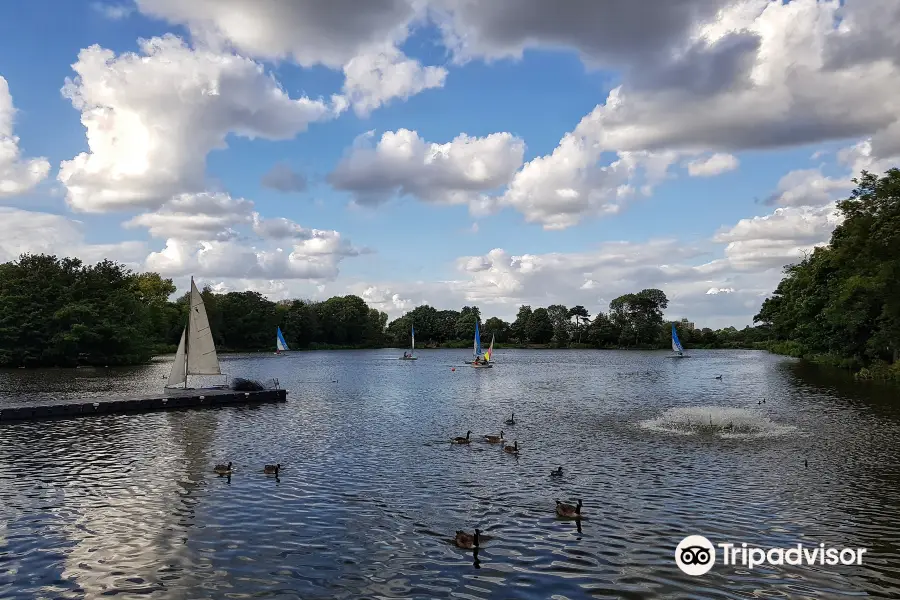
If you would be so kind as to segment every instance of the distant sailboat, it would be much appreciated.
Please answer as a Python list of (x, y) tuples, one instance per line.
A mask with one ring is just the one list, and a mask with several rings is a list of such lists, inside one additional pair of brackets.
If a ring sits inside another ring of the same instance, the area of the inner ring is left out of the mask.
[(486, 356), (482, 355), (481, 347), (480, 330), (478, 322), (476, 321), (474, 348), (474, 358), (471, 364), (472, 367), (477, 368), (492, 368), (493, 365), (489, 362), (489, 357), (492, 350), (493, 340), (492, 341), (491, 348)]
[(414, 325), (411, 325), (411, 350), (409, 353), (405, 353), (399, 360), (417, 360), (417, 358), (414, 354), (415, 344), (415, 336)]
[(173, 388), (180, 386), (187, 390), (187, 379), (189, 375), (222, 375), (202, 295), (196, 286), (192, 276), (187, 325), (183, 331), (166, 388)]
[(276, 350), (275, 354), (280, 355), (284, 352), (290, 350), (283, 336), (283, 335), (279, 325), (276, 332)]
[(676, 328), (674, 324), (672, 324), (671, 334), (672, 338), (672, 349), (674, 354), (669, 357), (674, 358), (686, 358), (691, 356), (684, 354), (684, 350), (678, 338)]

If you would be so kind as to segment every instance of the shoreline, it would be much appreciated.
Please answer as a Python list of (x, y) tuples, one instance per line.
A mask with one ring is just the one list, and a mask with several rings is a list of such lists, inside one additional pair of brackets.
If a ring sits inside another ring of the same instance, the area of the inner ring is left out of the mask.
[[(685, 348), (686, 351), (695, 350), (755, 350), (767, 352), (774, 355), (794, 358), (817, 367), (851, 374), (854, 381), (895, 385), (900, 385), (900, 364), (889, 365), (883, 364), (862, 364), (858, 361), (829, 355), (805, 354), (796, 342), (785, 342), (758, 342), (751, 344), (723, 347), (699, 345)], [(584, 344), (556, 348), (553, 344), (495, 344), (495, 350), (534, 350), (631, 351), (663, 352), (669, 349), (664, 347), (594, 347)], [(88, 364), (73, 366), (39, 365), (32, 367), (8, 367), (0, 366), (0, 371), (48, 369), (61, 370), (120, 368), (133, 368), (153, 363), (175, 354), (174, 348), (171, 352), (156, 352), (148, 361), (125, 364), (105, 365), (96, 365)], [(322, 345), (318, 347), (289, 350), (287, 354), (327, 351), (394, 350), (401, 352), (409, 347), (381, 346), (336, 346)], [(471, 345), (467, 343), (453, 343), (417, 348), (415, 352), (426, 352), (434, 350), (462, 350), (471, 349)], [(242, 350), (225, 349), (216, 351), (218, 355), (259, 354), (274, 354), (275, 350)]]

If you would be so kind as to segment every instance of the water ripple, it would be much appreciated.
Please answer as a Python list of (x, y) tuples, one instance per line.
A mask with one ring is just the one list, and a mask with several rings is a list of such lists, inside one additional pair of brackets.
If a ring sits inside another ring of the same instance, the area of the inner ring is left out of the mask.
[[(456, 368), (467, 351), (424, 351), (416, 364), (398, 364), (389, 351), (297, 353), (273, 360), (266, 356), (227, 357), (222, 368), (236, 375), (277, 378), (290, 390), (287, 404), (0, 425), (0, 598), (184, 598), (743, 598), (896, 597), (900, 592), (900, 468), (894, 450), (900, 442), (900, 411), (872, 388), (817, 381), (790, 361), (755, 352), (696, 352), (696, 361), (665, 361), (659, 353), (504, 351), (490, 372)], [(714, 541), (766, 547), (825, 544), (869, 548), (862, 566), (722, 566), (697, 579), (680, 572), (673, 560), (675, 545), (688, 534), (702, 534)], [(164, 361), (143, 368), (0, 372), (0, 403), (142, 393), (160, 388), (170, 365)], [(572, 501), (584, 499), (582, 522), (556, 518), (554, 500)], [(477, 553), (452, 544), (455, 530), (483, 531)], [(503, 429), (507, 445), (517, 440), (521, 453), (515, 457), (481, 438)], [(221, 478), (210, 471), (215, 463), (233, 461), (234, 475)], [(449, 439), (472, 429), (471, 445), (450, 445)], [(282, 463), (278, 478), (261, 473), (264, 463)], [(504, 424), (512, 411), (518, 423)], [(560, 465), (563, 477), (549, 476)]]

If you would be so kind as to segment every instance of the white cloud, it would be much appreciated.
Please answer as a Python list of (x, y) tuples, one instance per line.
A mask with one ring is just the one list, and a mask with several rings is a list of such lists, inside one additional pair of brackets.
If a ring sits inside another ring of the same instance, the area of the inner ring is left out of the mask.
[(124, 19), (131, 15), (135, 11), (135, 7), (132, 5), (120, 4), (112, 4), (101, 2), (92, 2), (91, 8), (106, 18), (112, 20), (116, 21)]
[(568, 133), (551, 155), (535, 158), (516, 173), (508, 189), (499, 201), (500, 206), (509, 206), (522, 213), (527, 221), (542, 224), (545, 229), (565, 229), (576, 224), (586, 215), (597, 216), (618, 214), (626, 204), (639, 196), (649, 196), (656, 185), (668, 176), (669, 167), (677, 161), (679, 154), (672, 152), (620, 152), (614, 161), (602, 165), (597, 163), (602, 153), (598, 149), (585, 147), (585, 140)]
[(107, 259), (118, 261), (133, 267), (137, 266), (147, 252), (146, 243), (134, 241), (106, 244), (90, 244), (85, 241), (84, 224), (60, 215), (0, 206), (0, 263), (15, 260), (23, 253), (42, 254), (53, 254), (80, 258), (83, 262), (91, 264)]
[(443, 87), (447, 74), (446, 68), (433, 66), (423, 67), (418, 61), (410, 59), (404, 55), (394, 46), (387, 46), (352, 58), (343, 68), (345, 79), (343, 93), (358, 115), (363, 117), (395, 98), (407, 99), (427, 89)]
[(770, 269), (778, 269), (795, 260), (805, 252), (811, 251), (815, 246), (827, 243), (833, 230), (841, 221), (840, 215), (836, 212), (834, 203), (819, 207), (785, 207), (776, 209), (772, 214), (740, 220), (736, 225), (715, 235), (714, 241), (727, 244), (725, 251), (727, 262), (716, 264), (720, 271), (754, 271)]
[(418, 15), (417, 0), (378, 0), (360, 3), (356, 0), (267, 0), (264, 10), (256, 0), (137, 0), (137, 6), (143, 13), (188, 26), (194, 37), (207, 43), (228, 43), (242, 53), (264, 59), (291, 59), (301, 66), (309, 67), (321, 64), (334, 69), (339, 69), (356, 57), (380, 48), (386, 43), (399, 43), (406, 39), (410, 22)]
[(141, 207), (156, 208), (177, 194), (202, 192), (205, 186), (205, 158), (211, 150), (226, 147), (225, 138), (230, 133), (250, 138), (289, 139), (306, 129), (310, 122), (330, 117), (334, 112), (322, 102), (305, 98), (291, 99), (257, 62), (235, 55), (190, 48), (179, 38), (169, 35), (140, 42), (141, 54), (127, 53), (119, 56), (96, 45), (81, 51), (73, 67), (78, 77), (68, 81), (62, 92), (82, 114), (90, 150), (62, 163), (58, 178), (67, 188), (67, 200), (75, 210), (94, 212)]
[(398, 47), (407, 38), (412, 22), (424, 16), (424, 0), (378, 0), (362, 3), (355, 0), (268, 0), (264, 9), (254, 0), (197, 0), (187, 3), (174, 0), (138, 0), (138, 7), (147, 14), (188, 26), (194, 39), (212, 47), (223, 48), (232, 47), (249, 56), (269, 60), (289, 59), (304, 67), (323, 65), (332, 69), (343, 69), (345, 77), (343, 94), (332, 97), (337, 114), (351, 105), (359, 116), (364, 117), (395, 98), (406, 99), (425, 90), (443, 87), (447, 70), (438, 66), (424, 66), (403, 54)]
[(275, 280), (285, 279), (331, 280), (339, 274), (338, 266), (344, 258), (355, 256), (365, 251), (357, 248), (337, 231), (305, 228), (287, 218), (266, 218), (255, 212), (253, 202), (242, 198), (234, 198), (224, 193), (181, 194), (156, 211), (141, 214), (122, 224), (127, 228), (147, 227), (151, 236), (167, 240), (165, 248), (146, 257), (146, 268), (169, 277), (192, 275), (209, 279)]
[(182, 194), (172, 199), (157, 211), (138, 215), (122, 225), (127, 228), (146, 227), (152, 236), (159, 238), (175, 238), (181, 240), (201, 241), (206, 240), (225, 240), (235, 238), (238, 234), (232, 227), (251, 223), (253, 219), (253, 203), (242, 198), (236, 199), (227, 194), (221, 193), (211, 194), (206, 192), (197, 194)]
[(444, 144), (426, 142), (414, 131), (401, 129), (395, 132), (385, 132), (375, 147), (370, 144), (374, 131), (359, 137), (350, 151), (329, 176), (330, 183), (337, 189), (353, 192), (356, 203), (371, 205), (383, 203), (396, 195), (410, 195), (427, 202), (442, 204), (467, 204), (474, 213), (479, 214), (489, 209), (494, 201), (487, 193), (505, 185), (523, 162), (525, 143), (509, 133), (494, 133), (480, 139), (463, 134)]
[(371, 301), (394, 318), (429, 298), (439, 299), (437, 309), (458, 308), (466, 304), (477, 304), (485, 315), (513, 319), (519, 306), (529, 304), (535, 307), (558, 303), (570, 306), (581, 304), (594, 313), (598, 310), (606, 311), (610, 300), (620, 295), (652, 287), (665, 290), (670, 302), (666, 314), (674, 318), (687, 317), (704, 327), (740, 326), (750, 324), (765, 297), (771, 294), (781, 277), (783, 266), (797, 260), (817, 245), (827, 242), (839, 219), (832, 205), (826, 207), (780, 208), (768, 215), (745, 219), (719, 232), (707, 244), (687, 245), (677, 240), (653, 240), (646, 242), (610, 242), (585, 252), (512, 255), (499, 248), (480, 256), (460, 257), (455, 264), (460, 277), (451, 281), (415, 282), (358, 282), (348, 288), (361, 294), (366, 290)]
[(848, 192), (853, 186), (851, 177), (841, 178), (833, 178), (824, 176), (820, 169), (802, 169), (789, 172), (780, 179), (776, 190), (767, 203), (785, 206), (816, 206), (828, 204), (834, 200), (835, 194)]
[[(819, 206), (828, 204), (847, 196), (855, 185), (852, 180), (864, 169), (877, 175), (881, 175), (900, 161), (900, 150), (896, 155), (878, 158), (873, 155), (872, 139), (866, 139), (853, 145), (840, 149), (836, 154), (838, 163), (847, 170), (843, 176), (832, 177), (826, 176), (821, 168), (793, 170), (782, 177), (777, 186), (776, 190), (767, 201), (768, 204), (776, 204), (784, 206)], [(817, 151), (815, 158), (822, 158), (826, 153)]]
[(402, 297), (397, 293), (393, 293), (389, 290), (374, 286), (368, 286), (359, 295), (368, 304), (373, 307), (392, 315), (405, 312), (424, 302), (415, 303), (412, 299)]
[(359, 252), (347, 245), (336, 231), (333, 236), (321, 236), (295, 242), (286, 248), (267, 245), (251, 246), (233, 241), (184, 241), (172, 238), (167, 240), (165, 249), (150, 254), (145, 261), (147, 269), (172, 277), (193, 275), (209, 279), (283, 280), (298, 279), (330, 281), (337, 277), (339, 263), (347, 256), (354, 256)]
[[(709, 22), (693, 29), (691, 43), (685, 42), (669, 63), (626, 73), (624, 83), (611, 91), (605, 103), (594, 108), (550, 155), (533, 159), (518, 173), (506, 199), (524, 209), (528, 219), (559, 229), (573, 225), (585, 216), (615, 212), (633, 190), (629, 182), (630, 169), (598, 164), (605, 152), (662, 152), (663, 156), (779, 147), (871, 135), (871, 153), (879, 159), (900, 151), (900, 70), (890, 37), (877, 34), (873, 27), (900, 26), (900, 4), (881, 1), (849, 2), (843, 7), (836, 1), (795, 0), (786, 4), (764, 0), (747, 0), (730, 5)], [(848, 42), (868, 39), (864, 51)], [(838, 48), (851, 52), (852, 56), (836, 54)]]
[(697, 159), (689, 162), (687, 166), (689, 175), (693, 177), (710, 177), (718, 175), (725, 172), (737, 169), (739, 165), (739, 161), (735, 156), (725, 153), (717, 153), (705, 159)]
[(46, 158), (23, 159), (20, 153), (18, 137), (14, 135), (13, 125), (16, 111), (14, 107), (7, 80), (0, 75), (0, 199), (22, 194), (32, 189), (49, 175), (50, 165)]
[(693, 29), (697, 21), (715, 17), (718, 9), (729, 0), (624, 0), (549, 2), (542, 0), (494, 0), (487, 2), (472, 0), (435, 0), (430, 4), (438, 11), (437, 20), (443, 31), (446, 45), (452, 50), (459, 63), (479, 56), (491, 60), (503, 58), (521, 58), (526, 48), (560, 49), (567, 48), (576, 50), (588, 64), (599, 66), (613, 66), (656, 59), (667, 48), (678, 45)]

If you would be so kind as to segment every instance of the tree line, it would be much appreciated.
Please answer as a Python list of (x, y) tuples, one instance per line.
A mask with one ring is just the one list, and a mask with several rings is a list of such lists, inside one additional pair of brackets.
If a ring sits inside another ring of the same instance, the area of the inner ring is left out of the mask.
[(785, 268), (785, 275), (770, 298), (766, 299), (753, 321), (770, 328), (774, 342), (772, 350), (854, 370), (861, 378), (879, 378), (900, 380), (900, 239), (900, 169), (892, 168), (880, 177), (866, 171), (853, 181), (856, 186), (848, 198), (836, 206), (844, 220), (834, 229), (829, 244), (817, 248), (800, 261)]
[[(652, 288), (613, 299), (608, 313), (599, 312), (593, 317), (584, 306), (521, 307), (512, 324), (493, 316), (483, 321), (478, 306), (466, 306), (459, 310), (440, 310), (424, 304), (388, 324), (388, 314), (368, 306), (362, 298), (352, 295), (332, 297), (325, 301), (293, 300), (274, 302), (253, 291), (216, 293), (206, 286), (202, 292), (215, 343), (220, 351), (273, 351), (275, 327), (280, 327), (291, 349), (404, 347), (410, 343), (410, 327), (415, 324), (417, 347), (467, 347), (473, 343), (476, 320), (480, 326), (484, 345), (494, 336), (498, 346), (601, 348), (669, 348), (669, 327), (662, 317), (668, 302), (663, 291)], [(136, 273), (109, 259), (90, 266), (75, 258), (25, 254), (15, 261), (0, 264), (0, 366), (11, 367), (139, 364), (158, 354), (174, 352), (187, 318), (188, 292), (171, 301), (177, 290), (172, 281), (152, 272)], [(685, 346), (735, 347), (757, 339), (756, 329), (690, 330), (686, 323), (677, 323), (680, 338)]]
[[(816, 249), (799, 262), (786, 267), (782, 281), (754, 318), (755, 327), (715, 329), (694, 329), (686, 320), (675, 323), (681, 343), (687, 348), (760, 348), (857, 370), (859, 377), (900, 378), (900, 170), (892, 169), (880, 178), (863, 170), (849, 198), (837, 204), (844, 221), (834, 230), (828, 245)], [(221, 351), (273, 351), (275, 327), (280, 326), (291, 349), (408, 347), (411, 328), (415, 326), (417, 347), (464, 347), (471, 346), (477, 321), (485, 345), (493, 338), (498, 346), (594, 348), (670, 348), (670, 324), (662, 317), (669, 301), (661, 289), (646, 289), (614, 298), (607, 311), (592, 315), (585, 306), (520, 307), (512, 323), (493, 316), (484, 320), (477, 306), (463, 306), (458, 312), (421, 305), (389, 323), (387, 314), (371, 307), (356, 295), (336, 296), (324, 301), (296, 300), (273, 302), (255, 291), (216, 293), (207, 287), (202, 292), (217, 348)], [(0, 367), (139, 364), (157, 354), (174, 352), (186, 321), (188, 293), (171, 300), (177, 290), (172, 281), (152, 272), (136, 273), (109, 259), (90, 266), (76, 258), (25, 254), (15, 261), (0, 264)]]

